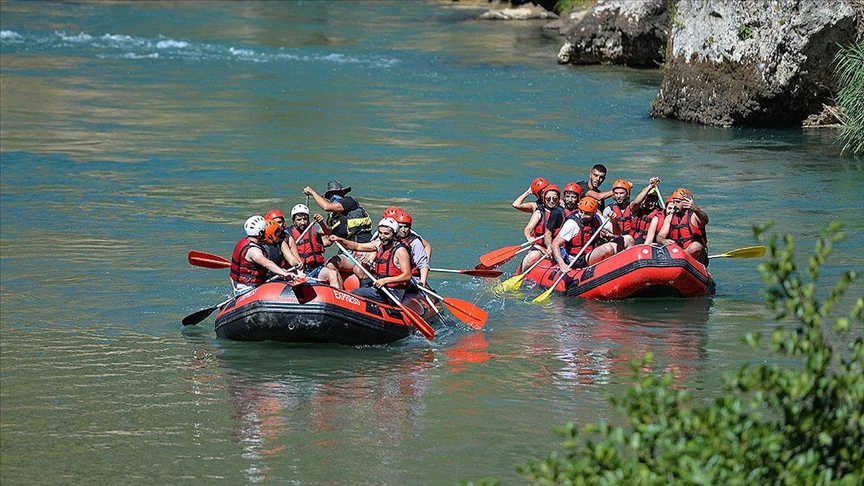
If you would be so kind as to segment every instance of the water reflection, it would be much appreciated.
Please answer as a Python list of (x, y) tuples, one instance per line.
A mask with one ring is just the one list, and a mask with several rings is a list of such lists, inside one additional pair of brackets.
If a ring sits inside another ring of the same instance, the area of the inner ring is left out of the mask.
[[(357, 349), (355, 353), (345, 353), (344, 349), (319, 347), (289, 348), (275, 344), (251, 346), (237, 343), (225, 343), (217, 364), (225, 376), (235, 440), (242, 446), (242, 457), (248, 461), (247, 478), (253, 481), (274, 479), (271, 464), (293, 463), (297, 469), (305, 467), (325, 467), (335, 473), (344, 469), (385, 470), (387, 464), (404, 461), (405, 451), (412, 449), (407, 444), (423, 426), (420, 419), (425, 409), (423, 396), (428, 387), (429, 369), (433, 366), (434, 354), (430, 349), (395, 351), (391, 348)], [(390, 481), (399, 481), (399, 472), (394, 470)]]
[(683, 385), (697, 379), (696, 373), (705, 363), (707, 355), (705, 348), (708, 341), (705, 325), (708, 321), (713, 300), (708, 298), (694, 299), (648, 299), (635, 301), (609, 302), (589, 300), (560, 303), (558, 311), (564, 316), (557, 322), (558, 331), (551, 333), (552, 349), (547, 350), (561, 363), (559, 369), (547, 370), (549, 378), (558, 386), (565, 387), (615, 383), (621, 381), (612, 377), (630, 374), (629, 362), (650, 352), (654, 354), (657, 369), (674, 372), (676, 384)]

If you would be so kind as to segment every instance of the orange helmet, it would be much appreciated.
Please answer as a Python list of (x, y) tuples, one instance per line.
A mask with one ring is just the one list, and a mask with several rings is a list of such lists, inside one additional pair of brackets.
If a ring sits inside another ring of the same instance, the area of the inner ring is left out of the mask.
[(579, 201), (578, 205), (578, 209), (586, 213), (590, 213), (592, 214), (596, 212), (598, 208), (598, 201), (592, 197), (588, 197), (586, 196)]
[(388, 208), (382, 213), (382, 218), (391, 217), (391, 218), (395, 218), (395, 216), (403, 211), (402, 208), (395, 206)]
[(401, 211), (393, 218), (395, 219), (397, 223), (408, 224), (412, 224), (412, 219), (411, 215), (407, 212), (403, 211)]
[(691, 191), (685, 188), (677, 188), (670, 196), (674, 199), (692, 199), (693, 195)]
[(282, 212), (280, 210), (276, 209), (272, 209), (265, 215), (265, 219), (269, 220), (273, 220), (278, 217), (278, 218), (285, 219)]
[(582, 192), (582, 191), (581, 187), (577, 184), (573, 182), (571, 182), (566, 185), (565, 186), (563, 190), (565, 193), (568, 192), (573, 192), (577, 194), (577, 197), (581, 198)]
[(675, 198), (671, 195), (666, 198), (665, 203), (667, 206), (671, 201), (672, 203), (674, 199)]
[(542, 177), (537, 177), (531, 184), (531, 190), (534, 195), (539, 198), (543, 190), (549, 185), (549, 181)]
[(277, 243), (280, 239), (282, 228), (281, 224), (273, 219), (267, 219), (265, 229), (264, 242), (272, 245)]
[(614, 181), (612, 188), (613, 192), (616, 188), (621, 188), (627, 190), (625, 191), (629, 194), (632, 187), (632, 183), (628, 181), (621, 179)]

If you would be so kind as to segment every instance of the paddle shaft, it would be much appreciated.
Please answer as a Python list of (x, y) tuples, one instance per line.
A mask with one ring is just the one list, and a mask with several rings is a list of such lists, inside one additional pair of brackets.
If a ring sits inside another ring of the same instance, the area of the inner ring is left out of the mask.
[(504, 273), (502, 271), (494, 270), (477, 270), (479, 269), (469, 270), (446, 269), (438, 268), (430, 268), (429, 271), (434, 272), (455, 273), (467, 275), (477, 277), (496, 278), (502, 275)]
[[(221, 308), (233, 300), (238, 298), (259, 287), (257, 286), (245, 290), (242, 292), (214, 306), (197, 311), (194, 313), (187, 316), (181, 321), (184, 326), (197, 324), (204, 320), (214, 311)], [(267, 283), (282, 277), (278, 276), (274, 276), (264, 282)]]
[(718, 258), (754, 258), (763, 256), (766, 252), (766, 248), (763, 246), (753, 246), (751, 247), (740, 248), (721, 254), (708, 256), (709, 259)]
[[(383, 290), (390, 300), (402, 310), (406, 317), (406, 320), (410, 321), (430, 342), (434, 336), (434, 330), (415, 313), (406, 307), (383, 285), (379, 288)], [(347, 257), (357, 266), (363, 271), (366, 276), (375, 282), (379, 281), (370, 272), (357, 261), (353, 254), (344, 247), (338, 240), (334, 242), (343, 253)]]
[[(566, 275), (570, 271), (589, 245), (590, 246), (605, 226), (604, 222), (595, 232), (591, 237), (586, 244), (585, 243), (577, 254), (570, 262), (566, 272), (562, 272), (549, 289), (539, 296), (532, 302), (538, 302), (546, 299), (552, 292), (558, 284)], [(557, 249), (553, 249), (555, 252)]]
[[(487, 312), (472, 304), (466, 301), (450, 298), (446, 298), (438, 294), (431, 290), (418, 285), (417, 288), (424, 293), (437, 298), (444, 303), (451, 312), (460, 320), (475, 329), (481, 329), (485, 324), (488, 314)], [(452, 312), (455, 308), (458, 312)]]

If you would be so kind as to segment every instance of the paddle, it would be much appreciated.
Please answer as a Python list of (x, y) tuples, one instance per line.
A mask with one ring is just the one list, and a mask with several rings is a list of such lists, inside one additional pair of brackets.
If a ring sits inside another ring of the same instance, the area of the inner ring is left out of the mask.
[[(209, 316), (214, 311), (222, 307), (231, 301), (259, 287), (252, 287), (212, 307), (206, 308), (198, 311), (183, 318), (181, 322), (185, 326), (198, 324)], [(280, 276), (274, 276), (266, 281), (265, 283), (281, 278)]]
[(544, 301), (552, 294), (558, 284), (573, 267), (573, 266), (583, 253), (586, 247), (588, 247), (596, 238), (600, 233), (605, 225), (604, 222), (594, 233), (588, 241), (588, 242), (584, 244), (580, 250), (574, 258), (572, 258), (568, 266), (567, 272), (562, 272), (560, 276), (555, 281), (552, 286), (532, 301), (532, 302), (537, 303)]
[(506, 291), (513, 291), (519, 288), (526, 275), (532, 270), (541, 262), (548, 257), (544, 254), (533, 264), (529, 268), (518, 275), (513, 276), (502, 282), (492, 287), (492, 291), (498, 293)]
[(417, 288), (423, 292), (433, 296), (444, 302), (445, 306), (460, 320), (475, 329), (481, 329), (485, 324), (488, 318), (488, 313), (482, 309), (466, 301), (453, 298), (445, 298), (430, 290), (418, 285)]
[(433, 272), (456, 273), (463, 274), (475, 277), (492, 278), (496, 278), (504, 274), (504, 272), (496, 270), (477, 269), (467, 270), (446, 269), (438, 268), (430, 268), (429, 270)]
[(216, 269), (229, 268), (231, 264), (229, 261), (220, 256), (203, 252), (193, 250), (188, 253), (188, 260), (191, 265), (196, 266)]
[[(434, 338), (434, 329), (412, 310), (408, 308), (397, 299), (393, 295), (385, 286), (380, 287), (392, 302), (399, 307), (403, 314), (403, 320), (418, 329), (420, 333), (430, 341)], [(341, 243), (335, 240), (335, 243), (345, 256), (348, 258), (366, 274), (366, 276), (375, 282), (377, 281), (371, 273), (357, 261), (353, 254), (346, 249)]]
[(537, 237), (518, 245), (514, 245), (497, 249), (480, 256), (479, 259), (484, 266), (494, 268), (508, 261), (522, 251), (526, 251), (534, 243), (543, 237)]
[(750, 247), (740, 248), (721, 254), (707, 256), (709, 259), (716, 258), (754, 258), (764, 256), (766, 252), (766, 246), (754, 246)]

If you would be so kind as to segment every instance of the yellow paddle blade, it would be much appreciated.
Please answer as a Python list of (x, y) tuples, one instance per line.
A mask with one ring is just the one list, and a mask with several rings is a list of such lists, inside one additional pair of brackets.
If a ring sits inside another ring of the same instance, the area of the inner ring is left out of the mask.
[(517, 290), (520, 286), (525, 277), (524, 273), (508, 278), (508, 279), (497, 284), (491, 290), (496, 293), (500, 293), (508, 291), (513, 291)]
[[(555, 288), (555, 285), (554, 285), (548, 289), (541, 294), (532, 301), (534, 303), (538, 303), (547, 300), (549, 297), (553, 292)], [(557, 281), (556, 284), (557, 286)]]
[(766, 246), (753, 246), (751, 247), (740, 248), (722, 254), (709, 256), (708, 258), (754, 258), (764, 256), (766, 252)]

